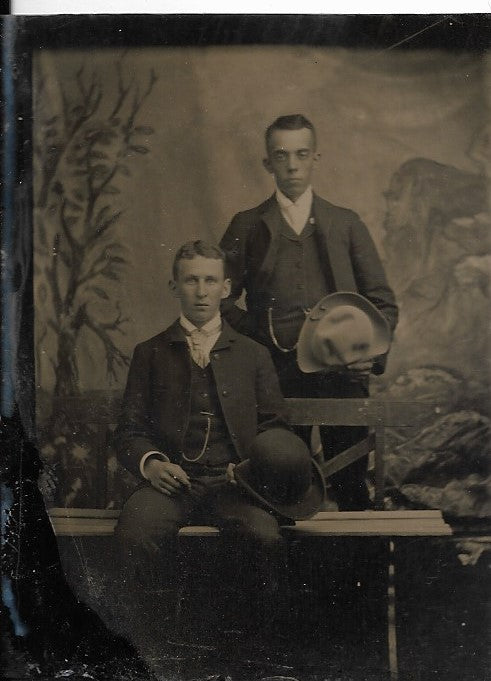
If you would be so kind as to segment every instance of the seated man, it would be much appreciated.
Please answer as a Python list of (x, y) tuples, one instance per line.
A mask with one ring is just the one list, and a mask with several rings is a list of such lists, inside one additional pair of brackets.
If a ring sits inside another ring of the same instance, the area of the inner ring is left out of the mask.
[(276, 514), (233, 480), (232, 465), (245, 459), (259, 432), (304, 443), (290, 432), (284, 417), (284, 405), (274, 367), (266, 348), (234, 331), (220, 316), (220, 301), (229, 295), (231, 282), (225, 275), (225, 257), (221, 249), (201, 241), (184, 243), (176, 255), (170, 289), (180, 302), (182, 315), (168, 329), (136, 347), (130, 367), (120, 421), (116, 433), (116, 446), (120, 462), (141, 479), (142, 483), (125, 504), (115, 531), (122, 562), (128, 568), (130, 579), (156, 568), (171, 583), (178, 529), (187, 524), (211, 523), (219, 527), (223, 538), (246, 539), (240, 543), (247, 547), (247, 572), (255, 575), (255, 589), (274, 591), (276, 568), (284, 562), (284, 546)]

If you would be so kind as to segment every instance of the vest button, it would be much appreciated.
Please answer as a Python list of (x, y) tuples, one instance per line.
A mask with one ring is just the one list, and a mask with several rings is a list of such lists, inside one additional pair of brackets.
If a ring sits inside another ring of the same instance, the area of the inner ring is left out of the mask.
[(222, 393), (223, 396), (227, 396), (228, 395), (228, 391), (227, 390), (223, 390)]
[(215, 360), (218, 360), (219, 358), (219, 353), (214, 353), (213, 357), (214, 357)]

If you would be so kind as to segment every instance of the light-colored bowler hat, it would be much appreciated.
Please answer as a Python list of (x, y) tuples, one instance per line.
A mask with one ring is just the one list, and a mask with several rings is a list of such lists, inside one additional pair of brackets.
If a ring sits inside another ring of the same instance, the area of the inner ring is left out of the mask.
[(338, 292), (329, 295), (320, 300), (307, 316), (300, 333), (297, 348), (297, 360), (300, 370), (306, 374), (324, 370), (329, 367), (344, 366), (356, 361), (367, 360), (387, 352), (391, 338), (390, 328), (387, 321), (380, 311), (369, 301), (359, 294), (351, 292)]

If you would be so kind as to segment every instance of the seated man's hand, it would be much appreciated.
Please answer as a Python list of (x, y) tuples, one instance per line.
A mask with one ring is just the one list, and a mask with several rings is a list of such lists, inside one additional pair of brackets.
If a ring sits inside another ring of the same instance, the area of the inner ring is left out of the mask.
[(346, 369), (356, 376), (364, 377), (369, 375), (373, 367), (374, 363), (373, 358), (368, 360), (359, 360), (346, 365)]
[(171, 495), (184, 487), (189, 489), (191, 485), (188, 475), (179, 465), (163, 461), (154, 457), (145, 462), (144, 469), (145, 475), (153, 487), (160, 492), (167, 495)]
[(227, 482), (228, 482), (234, 485), (237, 485), (237, 483), (234, 476), (234, 469), (236, 465), (237, 464), (231, 463), (229, 463), (226, 470), (226, 476)]

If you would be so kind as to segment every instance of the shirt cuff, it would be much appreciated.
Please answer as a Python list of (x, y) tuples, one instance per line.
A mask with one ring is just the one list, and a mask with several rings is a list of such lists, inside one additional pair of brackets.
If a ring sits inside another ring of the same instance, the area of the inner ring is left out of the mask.
[(142, 457), (140, 461), (139, 467), (142, 477), (147, 478), (144, 472), (144, 466), (148, 458), (153, 455), (156, 455), (166, 462), (170, 461), (166, 455), (161, 452), (157, 450), (152, 450), (145, 453)]

